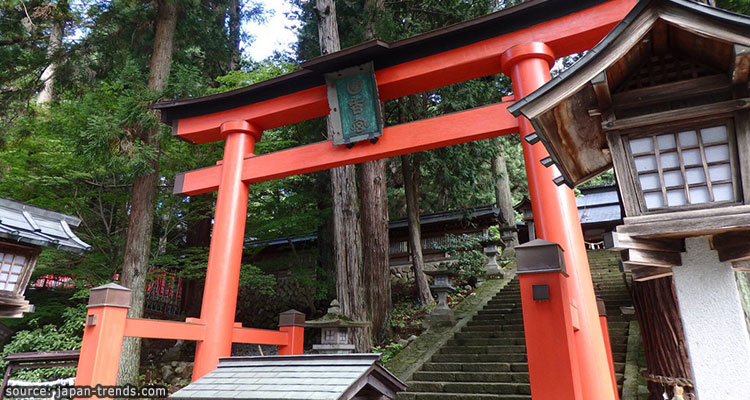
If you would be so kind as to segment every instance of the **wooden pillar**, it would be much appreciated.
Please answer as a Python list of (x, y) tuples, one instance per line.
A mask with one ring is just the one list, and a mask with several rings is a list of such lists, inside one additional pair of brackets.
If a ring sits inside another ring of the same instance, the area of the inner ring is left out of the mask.
[[(537, 237), (557, 243), (563, 248), (569, 277), (567, 281), (567, 296), (574, 312), (573, 319), (578, 321), (580, 329), (575, 332), (576, 349), (582, 383), (582, 400), (613, 400), (616, 395), (612, 389), (603, 337), (600, 326), (592, 280), (573, 191), (565, 186), (558, 186), (552, 181), (559, 175), (556, 167), (544, 167), (540, 161), (549, 155), (541, 142), (531, 143), (523, 138), (522, 143)], [(539, 42), (529, 42), (513, 46), (501, 55), (502, 71), (511, 78), (516, 99), (520, 99), (530, 94), (551, 79), (549, 71), (555, 60), (551, 47)], [(534, 133), (535, 129), (526, 118), (521, 117), (518, 122), (522, 138)], [(535, 376), (532, 372), (530, 379), (535, 400), (543, 398), (534, 393), (535, 383), (548, 379), (544, 376)], [(535, 318), (528, 323), (545, 324), (545, 319)], [(530, 357), (530, 372), (532, 361)]]
[(82, 344), (76, 376), (75, 384), (81, 386), (112, 385), (116, 384), (127, 315), (130, 303), (130, 289), (111, 283), (91, 290)]
[(225, 122), (221, 127), (221, 132), (225, 139), (225, 147), (210, 249), (200, 318), (207, 326), (205, 338), (197, 343), (193, 379), (196, 380), (215, 369), (221, 357), (227, 357), (231, 355), (232, 340), (235, 318), (241, 261), (247, 213), (249, 185), (242, 181), (242, 163), (245, 158), (252, 155), (255, 143), (261, 138), (261, 132), (243, 119)]

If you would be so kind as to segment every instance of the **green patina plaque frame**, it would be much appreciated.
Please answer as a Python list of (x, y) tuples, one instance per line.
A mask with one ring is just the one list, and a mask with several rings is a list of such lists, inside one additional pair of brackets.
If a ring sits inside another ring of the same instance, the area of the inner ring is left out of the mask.
[(333, 145), (350, 145), (359, 141), (370, 140), (374, 142), (382, 133), (383, 127), (381, 109), (374, 69), (372, 61), (364, 64), (344, 69), (336, 72), (325, 74), (330, 112), (329, 116), (333, 129)]

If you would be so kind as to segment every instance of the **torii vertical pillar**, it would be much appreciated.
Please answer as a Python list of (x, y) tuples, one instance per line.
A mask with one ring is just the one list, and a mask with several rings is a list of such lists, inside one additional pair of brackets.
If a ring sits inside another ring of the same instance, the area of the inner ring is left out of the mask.
[[(537, 237), (560, 244), (563, 249), (568, 274), (567, 287), (572, 312), (579, 329), (574, 333), (583, 400), (612, 400), (617, 397), (612, 387), (606, 350), (599, 320), (595, 296), (574, 195), (570, 187), (556, 185), (553, 180), (558, 174), (556, 167), (545, 168), (539, 161), (549, 155), (542, 143), (530, 144), (523, 138), (535, 130), (526, 118), (519, 117), (519, 123), (530, 195)], [(500, 61), (504, 73), (511, 78), (516, 99), (520, 99), (528, 95), (550, 80), (550, 71), (555, 59), (554, 54), (550, 47), (540, 42), (530, 42), (514, 46), (503, 53)], [(552, 393), (556, 383), (534, 373), (537, 366), (544, 365), (546, 359), (529, 357), (529, 365), (532, 396), (535, 400), (563, 400), (559, 397), (548, 397), (546, 393)], [(531, 318), (528, 322), (524, 316), (524, 325), (545, 326), (544, 318)], [(522, 301), (522, 308), (533, 306)], [(527, 347), (534, 345), (527, 342)]]
[(241, 181), (243, 159), (253, 155), (254, 145), (261, 137), (261, 132), (245, 120), (232, 120), (221, 125), (221, 132), (225, 139), (225, 147), (209, 254), (200, 319), (207, 327), (204, 340), (197, 342), (193, 381), (215, 369), (221, 357), (231, 356), (232, 338), (236, 308), (249, 190), (249, 185)]

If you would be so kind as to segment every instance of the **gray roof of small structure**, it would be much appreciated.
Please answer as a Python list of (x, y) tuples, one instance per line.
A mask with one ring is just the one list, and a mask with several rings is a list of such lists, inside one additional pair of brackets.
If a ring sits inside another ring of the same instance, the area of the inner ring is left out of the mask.
[(611, 222), (616, 222), (622, 220), (621, 206), (616, 186), (612, 185), (580, 189), (584, 196), (576, 198), (577, 207), (581, 224), (591, 224)]
[(375, 392), (386, 395), (367, 382), (376, 378), (379, 387), (387, 387), (393, 393), (405, 390), (405, 385), (381, 366), (379, 354), (331, 354), (326, 355), (269, 356), (259, 357), (234, 357), (221, 359), (218, 368), (170, 396), (176, 399), (236, 399), (257, 400), (310, 399), (327, 400), (350, 399), (362, 391)]
[[(600, 185), (602, 186), (584, 187), (580, 188), (582, 196), (576, 198), (576, 203), (580, 221), (582, 225), (588, 225), (604, 223), (617, 222), (622, 220), (622, 210), (616, 185)], [(525, 198), (515, 206), (517, 208), (523, 205), (529, 200)], [(523, 220), (516, 225), (524, 225)]]
[(71, 226), (76, 227), (82, 222), (79, 218), (29, 205), (8, 199), (0, 198), (0, 239), (39, 246), (53, 247), (76, 253), (82, 253), (91, 249), (91, 246), (80, 239), (72, 232)]

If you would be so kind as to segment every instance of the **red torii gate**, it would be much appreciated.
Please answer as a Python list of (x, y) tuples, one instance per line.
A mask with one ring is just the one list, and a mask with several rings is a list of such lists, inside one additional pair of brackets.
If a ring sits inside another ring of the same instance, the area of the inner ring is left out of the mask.
[[(174, 193), (190, 196), (219, 190), (200, 320), (171, 324), (170, 338), (177, 338), (180, 325), (192, 328), (190, 339), (198, 341), (193, 379), (199, 378), (215, 368), (220, 357), (228, 357), (237, 331), (234, 320), (248, 197), (248, 184), (519, 132), (524, 137), (534, 131), (527, 119), (513, 117), (506, 111), (507, 102), (386, 128), (377, 143), (361, 142), (349, 150), (326, 141), (259, 156), (253, 154), (254, 145), (266, 130), (326, 115), (330, 112), (321, 74), (379, 57), (398, 47), (418, 46), (433, 39), (433, 49), (425, 50), (428, 54), (376, 69), (379, 98), (383, 101), (501, 72), (511, 77), (516, 101), (550, 80), (549, 69), (557, 58), (591, 48), (634, 7), (636, 0), (586, 1), (535, 0), (468, 22), (389, 45), (376, 41), (314, 59), (301, 65), (307, 69), (221, 95), (158, 104), (164, 122), (172, 123), (173, 135), (196, 144), (225, 140), (224, 158), (218, 165), (177, 175)], [(533, 399), (576, 399), (599, 400), (616, 398), (597, 310), (597, 306), (573, 193), (568, 187), (553, 184), (557, 168), (545, 168), (539, 161), (549, 155), (541, 143), (531, 144), (523, 140), (523, 149), (538, 237), (559, 243), (565, 251), (568, 278), (560, 276), (549, 282), (551, 301), (534, 304), (530, 286), (542, 279), (537, 275), (520, 276), (523, 314)], [(99, 365), (112, 370), (111, 353), (86, 349), (87, 342), (102, 344), (92, 339), (103, 326), (87, 327), (76, 384), (105, 383), (79, 373)], [(515, 24), (517, 29), (472, 41), (463, 36), (457, 44), (434, 48), (434, 40), (473, 32), (490, 24)], [(156, 321), (130, 323), (131, 336), (160, 337)], [(300, 351), (283, 337), (278, 343), (289, 343), (286, 351)], [(109, 369), (97, 376), (111, 376)]]

